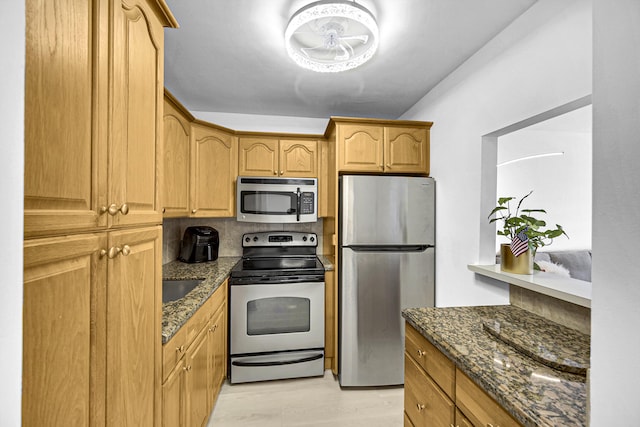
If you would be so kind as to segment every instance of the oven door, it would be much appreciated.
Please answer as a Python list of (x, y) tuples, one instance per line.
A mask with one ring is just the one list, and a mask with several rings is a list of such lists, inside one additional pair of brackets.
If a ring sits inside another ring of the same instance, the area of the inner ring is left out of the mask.
[(324, 282), (302, 282), (304, 283), (237, 285), (230, 286), (230, 355), (250, 354), (318, 348), (324, 348)]

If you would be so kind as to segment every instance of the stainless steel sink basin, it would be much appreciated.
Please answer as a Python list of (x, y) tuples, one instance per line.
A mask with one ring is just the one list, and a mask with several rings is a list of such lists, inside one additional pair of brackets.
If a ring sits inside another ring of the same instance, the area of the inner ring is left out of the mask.
[(204, 280), (198, 279), (196, 280), (163, 280), (162, 293), (162, 302), (165, 303), (177, 300), (185, 296), (199, 284)]

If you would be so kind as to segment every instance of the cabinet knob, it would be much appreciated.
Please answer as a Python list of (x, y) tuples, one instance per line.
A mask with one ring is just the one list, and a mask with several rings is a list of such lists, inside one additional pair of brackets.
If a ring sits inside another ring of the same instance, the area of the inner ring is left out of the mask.
[(281, 175), (283, 175), (283, 171), (281, 169), (280, 174)]
[(131, 253), (131, 249), (128, 245), (124, 245), (121, 252), (123, 256), (127, 256)]
[(425, 405), (423, 404), (418, 403), (417, 406), (417, 408), (418, 412), (422, 412), (425, 408)]
[(273, 173), (275, 175), (277, 175), (277, 171), (274, 170)]
[(191, 213), (194, 214), (197, 212), (197, 209), (192, 209)]
[(105, 249), (101, 249), (99, 253), (99, 254), (101, 258), (105, 256), (106, 254), (107, 256), (107, 250)]
[(176, 352), (181, 353), (184, 351), (184, 345), (180, 345), (179, 347), (176, 347)]
[(166, 213), (166, 208), (163, 208), (162, 211), (163, 214)]
[(121, 252), (121, 248), (119, 247), (111, 247), (108, 251), (108, 257), (109, 259), (113, 259)]
[(107, 212), (108, 211), (108, 207), (106, 206), (101, 206), (99, 212), (101, 215)]
[(418, 357), (421, 357), (425, 355), (425, 352), (419, 349), (418, 348), (417, 353)]
[(192, 370), (192, 366), (188, 365), (190, 366), (187, 366), (183, 367), (183, 371), (184, 370), (188, 372), (190, 372)]
[(122, 204), (119, 208), (115, 203), (109, 206), (107, 210), (110, 215), (114, 216), (119, 212), (126, 216), (129, 212), (129, 207), (126, 203)]

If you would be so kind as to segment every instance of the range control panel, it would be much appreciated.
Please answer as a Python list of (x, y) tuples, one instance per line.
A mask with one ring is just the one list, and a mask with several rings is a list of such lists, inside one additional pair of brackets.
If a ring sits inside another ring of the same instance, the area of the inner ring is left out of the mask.
[(295, 246), (317, 246), (317, 236), (315, 233), (293, 232), (259, 232), (257, 233), (248, 233), (243, 235), (242, 244), (243, 247), (272, 247)]

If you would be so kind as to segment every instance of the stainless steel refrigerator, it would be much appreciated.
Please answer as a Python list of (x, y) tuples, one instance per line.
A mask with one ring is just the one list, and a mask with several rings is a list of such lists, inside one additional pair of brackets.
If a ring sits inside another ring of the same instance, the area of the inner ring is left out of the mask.
[(339, 340), (339, 380), (342, 387), (399, 385), (404, 383), (404, 323), (400, 310), (411, 307), (434, 306), (435, 300), (434, 266), (435, 256), (435, 183), (432, 178), (381, 176), (347, 175), (340, 177)]

